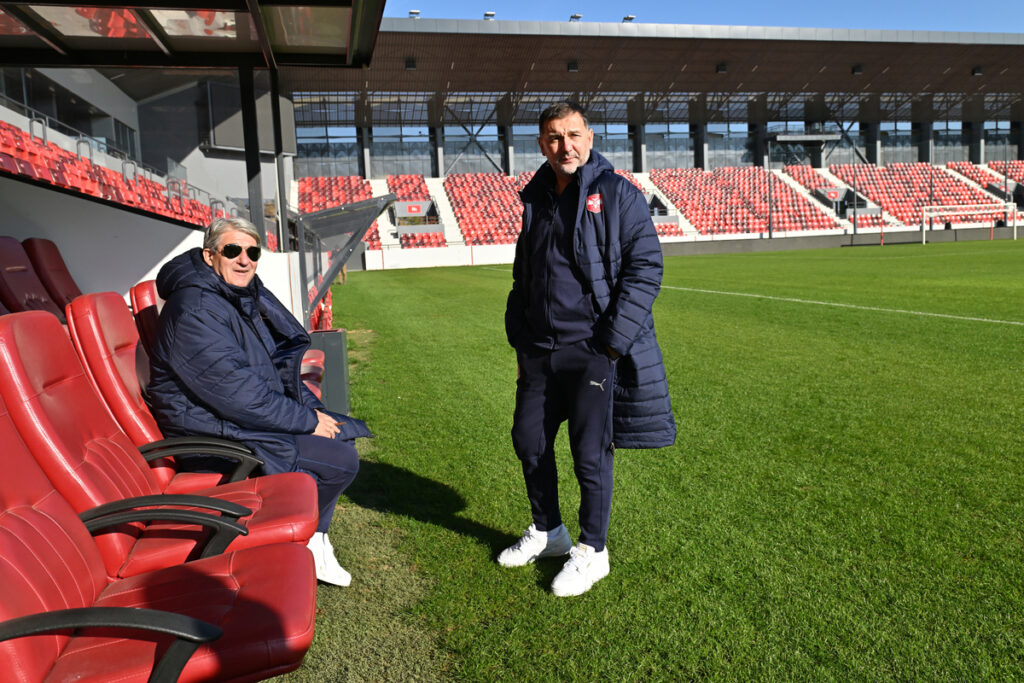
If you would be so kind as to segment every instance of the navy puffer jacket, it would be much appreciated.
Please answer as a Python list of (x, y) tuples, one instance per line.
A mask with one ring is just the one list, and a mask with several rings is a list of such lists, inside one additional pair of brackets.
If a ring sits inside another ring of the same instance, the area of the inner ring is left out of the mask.
[[(151, 358), (151, 379), (148, 389), (152, 412), (165, 436), (208, 435), (240, 441), (253, 449), (264, 461), (264, 474), (293, 471), (297, 455), (294, 434), (312, 434), (318, 423), (315, 411), (325, 408), (300, 380), (301, 358), (311, 342), (307, 333), (286, 308), (264, 287), (257, 275), (246, 289), (229, 285), (203, 260), (202, 249), (196, 247), (172, 259), (158, 272), (157, 291), (166, 301), (160, 316), (158, 336)], [(342, 438), (368, 435), (342, 433)]]
[[(616, 361), (614, 418), (614, 444), (621, 448), (657, 448), (673, 444), (677, 430), (671, 408), (666, 373), (654, 329), (652, 307), (660, 288), (663, 266), (660, 244), (643, 195), (627, 180), (616, 174), (609, 161), (593, 150), (589, 160), (579, 171), (580, 193), (573, 238), (573, 254), (585, 287), (591, 295), (598, 317), (592, 344), (597, 350), (609, 347), (622, 356)], [(554, 172), (546, 162), (520, 194), (524, 205), (522, 228), (513, 268), (513, 285), (506, 308), (506, 331), (510, 345), (521, 349), (528, 335), (525, 310), (532, 280), (525, 251), (535, 202), (541, 202), (555, 181)]]

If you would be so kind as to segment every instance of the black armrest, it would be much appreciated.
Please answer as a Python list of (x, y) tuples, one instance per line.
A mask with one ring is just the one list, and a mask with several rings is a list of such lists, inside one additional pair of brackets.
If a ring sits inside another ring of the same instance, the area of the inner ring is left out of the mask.
[(258, 467), (263, 465), (262, 459), (255, 455), (252, 450), (240, 443), (206, 436), (189, 437), (173, 437), (143, 445), (139, 449), (145, 459), (150, 462), (160, 458), (178, 455), (204, 455), (220, 457), (236, 462), (236, 467), (229, 477), (228, 482), (244, 480)]
[(248, 528), (241, 524), (228, 518), (207, 514), (199, 511), (168, 508), (144, 508), (114, 512), (100, 516), (94, 516), (87, 520), (82, 519), (88, 531), (93, 534), (98, 531), (110, 527), (133, 522), (167, 521), (198, 525), (214, 529), (213, 535), (202, 548), (198, 558), (210, 557), (223, 553), (233, 540), (239, 536), (246, 536), (249, 532)]
[(211, 497), (188, 494), (157, 494), (128, 498), (103, 504), (82, 512), (79, 516), (84, 521), (115, 512), (146, 507), (194, 507), (219, 512), (227, 518), (236, 520), (252, 513), (251, 509), (233, 502)]
[(170, 447), (176, 447), (180, 445), (202, 447), (215, 446), (251, 455), (254, 451), (243, 444), (233, 441), (210, 436), (198, 436), (171, 437), (145, 444), (138, 449), (144, 453), (153, 450)]
[(176, 639), (156, 664), (149, 679), (151, 683), (160, 683), (176, 681), (188, 660), (199, 646), (217, 639), (222, 635), (222, 630), (215, 625), (190, 617), (174, 613), (150, 609), (115, 607), (88, 607), (39, 613), (16, 618), (0, 623), (0, 642), (15, 638), (58, 631), (91, 627), (132, 629), (173, 635)]

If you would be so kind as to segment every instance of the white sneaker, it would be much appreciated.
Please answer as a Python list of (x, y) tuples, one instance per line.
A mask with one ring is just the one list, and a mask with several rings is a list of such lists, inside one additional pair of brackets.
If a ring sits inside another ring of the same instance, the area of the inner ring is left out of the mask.
[(523, 535), (516, 543), (502, 551), (497, 557), (497, 561), (501, 566), (510, 567), (522, 566), (533, 563), (537, 558), (567, 555), (572, 547), (572, 543), (567, 530), (563, 524), (554, 529), (546, 532), (537, 530), (535, 525), (531, 524), (525, 531)]
[(562, 597), (579, 595), (585, 593), (598, 581), (608, 575), (610, 569), (607, 547), (598, 553), (589, 545), (581, 543), (571, 549), (569, 559), (552, 582), (551, 589), (554, 595)]
[(329, 538), (325, 532), (315, 532), (309, 541), (307, 547), (313, 555), (315, 564), (315, 572), (318, 580), (327, 583), (340, 586), (349, 586), (351, 582), (351, 576), (338, 562)]

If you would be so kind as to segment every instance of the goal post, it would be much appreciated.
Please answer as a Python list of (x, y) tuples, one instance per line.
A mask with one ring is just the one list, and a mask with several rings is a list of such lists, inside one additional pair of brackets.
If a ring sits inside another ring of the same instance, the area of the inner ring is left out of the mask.
[(929, 223), (935, 221), (946, 222), (950, 217), (967, 216), (972, 218), (971, 222), (981, 222), (984, 216), (991, 216), (992, 227), (1000, 217), (1004, 217), (1008, 226), (1013, 226), (1013, 239), (1017, 240), (1017, 228), (1018, 208), (1015, 203), (1009, 202), (997, 204), (951, 205), (944, 206), (940, 205), (924, 206), (922, 210), (921, 229), (921, 243), (926, 244)]

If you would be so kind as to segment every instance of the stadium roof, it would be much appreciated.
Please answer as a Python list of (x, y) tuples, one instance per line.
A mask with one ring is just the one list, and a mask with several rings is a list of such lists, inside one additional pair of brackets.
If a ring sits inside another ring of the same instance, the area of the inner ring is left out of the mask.
[(386, 0), (133, 0), (129, 2), (90, 0), (86, 6), (61, 0), (33, 0), (29, 2), (0, 1), (0, 64), (27, 66), (70, 66), (237, 67), (274, 68), (287, 65), (312, 64), (335, 67), (356, 67), (369, 64)]
[[(373, 99), (390, 93), (392, 116), (370, 102), (364, 115), (354, 114), (354, 121), (397, 124), (447, 121), (452, 102), (475, 98), (480, 106), (453, 117), (462, 122), (483, 122), (504, 106), (506, 121), (534, 121), (533, 101), (572, 96), (599, 112), (596, 121), (657, 120), (659, 108), (673, 102), (685, 119), (748, 120), (748, 106), (735, 107), (735, 102), (762, 99), (757, 109), (784, 118), (787, 103), (816, 94), (830, 112), (857, 110), (864, 119), (931, 119), (943, 114), (974, 119), (1007, 118), (1024, 93), (1024, 34), (1004, 34), (612, 23), (418, 19), (383, 19), (372, 61), (367, 69), (344, 72), (321, 69), (282, 69), (281, 90), (294, 93), (350, 92)], [(642, 110), (626, 116), (631, 101)], [(393, 105), (397, 96), (405, 99), (401, 108)]]

